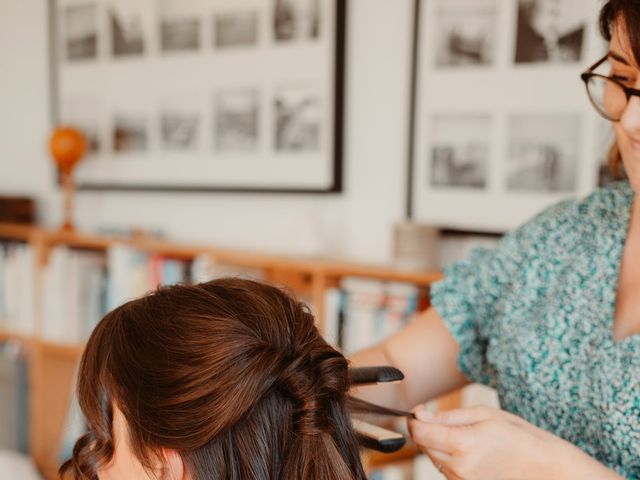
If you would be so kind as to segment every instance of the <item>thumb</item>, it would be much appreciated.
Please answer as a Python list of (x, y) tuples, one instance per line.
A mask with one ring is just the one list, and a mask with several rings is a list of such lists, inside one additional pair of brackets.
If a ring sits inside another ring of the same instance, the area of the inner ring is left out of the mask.
[(443, 424), (451, 426), (460, 426), (479, 423), (496, 417), (498, 411), (489, 407), (471, 407), (452, 410), (439, 412), (431, 412), (420, 406), (415, 408), (413, 411), (415, 418), (423, 422)]

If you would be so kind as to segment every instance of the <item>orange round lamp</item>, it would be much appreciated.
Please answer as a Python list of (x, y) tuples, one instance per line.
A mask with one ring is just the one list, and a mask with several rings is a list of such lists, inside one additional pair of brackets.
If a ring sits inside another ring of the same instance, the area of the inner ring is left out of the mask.
[(50, 140), (50, 151), (57, 165), (60, 170), (70, 172), (82, 158), (86, 150), (86, 141), (84, 135), (79, 131), (70, 127), (62, 127), (54, 130)]
[(63, 230), (73, 230), (72, 214), (73, 208), (73, 194), (74, 188), (72, 174), (74, 168), (80, 162), (86, 151), (86, 140), (83, 134), (77, 129), (70, 127), (59, 127), (54, 130), (50, 139), (49, 144), (50, 152), (61, 174), (64, 191), (64, 219)]

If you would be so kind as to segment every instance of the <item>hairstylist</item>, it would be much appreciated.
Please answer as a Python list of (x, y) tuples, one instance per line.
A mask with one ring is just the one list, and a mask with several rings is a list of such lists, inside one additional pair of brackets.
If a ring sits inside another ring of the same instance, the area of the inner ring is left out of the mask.
[(635, 193), (640, 192), (640, 0), (608, 0), (601, 9), (600, 26), (609, 44), (608, 54), (583, 73), (590, 99), (598, 113), (612, 122), (616, 140), (611, 152), (610, 165), (615, 172), (623, 165), (627, 179), (598, 190), (584, 200), (562, 202), (545, 211), (515, 231), (506, 235), (495, 250), (475, 250), (467, 260), (445, 267), (445, 279), (432, 287), (432, 307), (399, 333), (378, 346), (356, 354), (352, 360), (357, 365), (390, 363), (404, 371), (408, 380), (395, 386), (385, 386), (362, 395), (376, 395), (376, 402), (409, 407), (476, 381), (496, 388), (503, 410), (468, 408), (435, 415), (417, 407), (417, 419), (409, 424), (413, 438), (449, 480), (602, 479), (640, 479), (640, 201)]

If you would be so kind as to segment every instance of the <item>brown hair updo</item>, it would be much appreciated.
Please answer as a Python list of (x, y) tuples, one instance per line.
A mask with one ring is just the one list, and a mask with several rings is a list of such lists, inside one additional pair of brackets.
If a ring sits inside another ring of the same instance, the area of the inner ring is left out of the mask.
[(117, 405), (127, 420), (132, 451), (144, 466), (148, 466), (161, 455), (162, 447), (179, 451), (191, 479), (266, 480), (302, 479), (347, 480), (365, 479), (347, 405), (349, 378), (347, 359), (323, 340), (307, 307), (275, 287), (242, 279), (223, 279), (197, 285), (163, 287), (145, 297), (126, 303), (105, 316), (90, 337), (80, 365), (78, 391), (79, 402), (88, 424), (88, 433), (77, 442), (71, 459), (60, 470), (78, 479), (96, 479), (98, 469), (111, 459), (114, 449), (112, 431), (113, 408)]

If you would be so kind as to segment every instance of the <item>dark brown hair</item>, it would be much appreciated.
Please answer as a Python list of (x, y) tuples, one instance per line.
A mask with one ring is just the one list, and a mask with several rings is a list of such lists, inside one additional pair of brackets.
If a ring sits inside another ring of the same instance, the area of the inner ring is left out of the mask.
[(109, 462), (114, 452), (112, 425), (114, 405), (121, 410), (128, 423), (131, 449), (143, 465), (149, 467), (154, 459), (161, 458), (161, 448), (179, 451), (191, 479), (266, 480), (297, 479), (348, 480), (365, 479), (347, 405), (349, 382), (348, 363), (344, 356), (322, 340), (307, 307), (276, 287), (242, 279), (222, 279), (196, 285), (164, 287), (142, 298), (126, 303), (105, 316), (91, 335), (81, 361), (78, 388), (79, 403), (88, 425), (88, 433), (77, 441), (72, 458), (61, 467), (60, 473), (78, 479), (97, 479), (97, 469)]
[[(622, 27), (624, 32), (628, 37), (632, 55), (635, 61), (636, 65), (640, 66), (640, 2), (637, 0), (607, 0), (601, 9), (599, 19), (599, 25), (600, 31), (605, 40), (610, 41), (615, 29)], [(624, 178), (624, 169), (620, 152), (616, 142), (613, 143), (608, 155), (608, 163), (610, 171), (614, 178)]]

